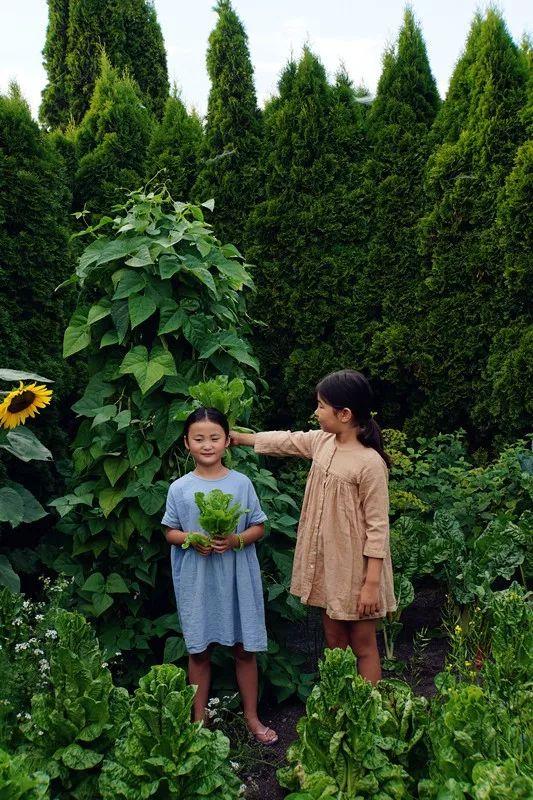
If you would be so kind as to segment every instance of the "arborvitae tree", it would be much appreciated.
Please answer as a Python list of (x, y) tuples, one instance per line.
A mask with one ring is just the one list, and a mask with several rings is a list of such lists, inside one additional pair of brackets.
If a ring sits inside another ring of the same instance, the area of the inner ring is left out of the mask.
[(140, 187), (144, 182), (146, 171), (146, 157), (152, 129), (152, 120), (149, 112), (143, 104), (136, 84), (127, 73), (120, 77), (117, 69), (113, 68), (104, 53), (101, 59), (101, 74), (96, 84), (90, 107), (75, 134), (75, 139), (79, 163), (74, 182), (74, 208), (79, 209), (86, 208), (94, 212), (109, 212), (114, 204), (124, 195), (124, 191)]
[(66, 81), (67, 65), (66, 66), (70, 0), (48, 0), (49, 10), (49, 15), (46, 39), (43, 51), (44, 63), (49, 81), (42, 94), (42, 104), (40, 110), (40, 116), (51, 128), (62, 127), (67, 124), (69, 116), (69, 100)]
[[(32, 428), (52, 451), (56, 460), (66, 455), (68, 428), (72, 418), (69, 399), (75, 383), (75, 369), (62, 360), (62, 337), (71, 309), (61, 293), (55, 294), (53, 290), (73, 272), (68, 243), (68, 216), (70, 198), (66, 185), (64, 164), (50, 141), (40, 130), (18, 88), (12, 85), (8, 95), (0, 95), (0, 295), (2, 299), (0, 306), (0, 367), (37, 373), (53, 380), (54, 399), (46, 414), (33, 420)], [(45, 467), (39, 462), (39, 485), (36, 492), (42, 500), (47, 500), (56, 471)], [(16, 462), (17, 474), (10, 475), (14, 479), (22, 478), (21, 470), (28, 472), (36, 484), (35, 468)]]
[(409, 426), (410, 430), (429, 432), (463, 426), (479, 443), (481, 433), (471, 418), (474, 401), (486, 387), (482, 375), (493, 338), (500, 331), (503, 313), (500, 294), (502, 259), (495, 231), (498, 198), (514, 162), (517, 147), (524, 141), (524, 126), (521, 111), (525, 104), (527, 80), (523, 56), (511, 38), (501, 17), (489, 9), (478, 33), (476, 57), (469, 71), (471, 98), (466, 124), (457, 141), (443, 143), (430, 158), (427, 169), (427, 189), (432, 208), (421, 222), (421, 240), (428, 265), (420, 299), (422, 312), (415, 332), (412, 359), (421, 365), (419, 376), (425, 397), (418, 412)]
[(477, 12), (472, 23), (464, 50), (454, 69), (446, 95), (446, 101), (441, 106), (430, 133), (430, 141), (434, 147), (444, 143), (457, 141), (463, 129), (466, 125), (470, 109), (472, 90), (472, 84), (470, 72), (478, 54), (478, 44), (483, 22), (483, 16)]
[(185, 200), (189, 198), (192, 187), (197, 177), (200, 152), (203, 135), (202, 124), (195, 110), (189, 115), (175, 88), (167, 101), (163, 118), (160, 124), (155, 126), (149, 148), (147, 166), (147, 175), (149, 179), (160, 170), (164, 171), (159, 177), (160, 181), (164, 181), (173, 197)]
[(421, 260), (417, 250), (417, 224), (423, 209), (422, 189), (423, 169), (429, 153), (428, 134), (438, 109), (440, 101), (430, 67), (422, 34), (411, 10), (407, 9), (396, 46), (386, 53), (376, 96), (368, 117), (370, 156), (365, 167), (365, 182), (363, 186), (367, 207), (371, 214), (371, 229), (366, 262), (358, 279), (351, 319), (361, 338), (361, 367), (369, 372), (383, 397), (387, 422), (397, 424), (402, 423), (406, 410), (406, 398), (416, 387), (416, 380), (404, 358), (403, 343), (409, 336), (414, 295), (420, 278)]
[[(476, 399), (473, 415), (478, 427), (483, 431), (489, 424), (496, 431), (495, 438), (498, 444), (529, 433), (533, 414), (533, 319), (531, 300), (533, 293), (533, 230), (531, 224), (531, 209), (533, 201), (533, 141), (530, 137), (518, 150), (513, 168), (500, 195), (494, 233), (502, 270), (497, 291), (500, 329), (491, 342), (487, 363), (482, 376), (483, 387)], [(530, 73), (530, 96), (521, 116), (530, 136), (533, 128), (533, 81)], [(530, 61), (530, 53), (526, 52), (526, 61)]]
[(246, 33), (229, 0), (217, 0), (218, 23), (210, 35), (207, 56), (207, 67), (211, 83), (208, 106), (201, 170), (192, 195), (201, 202), (213, 197), (217, 210), (217, 236), (223, 241), (229, 240), (240, 246), (245, 222), (251, 209), (260, 196), (257, 171), (261, 140), (261, 117), (258, 109)]
[(64, 128), (72, 118), (77, 125), (88, 109), (99, 72), (101, 51), (105, 49), (112, 65), (121, 71), (127, 68), (140, 87), (144, 103), (157, 117), (161, 118), (168, 93), (168, 80), (165, 49), (162, 35), (155, 11), (149, 0), (122, 0), (118, 3), (113, 0), (50, 0), (48, 29), (44, 53), (49, 82), (43, 93), (43, 102), (40, 113), (43, 121), (50, 127), (60, 126)]
[(355, 223), (357, 208), (350, 195), (354, 184), (353, 165), (362, 141), (362, 110), (346, 77), (341, 75), (334, 89), (328, 85), (323, 65), (306, 49), (297, 67), (289, 65), (279, 84), (279, 97), (271, 103), (265, 115), (265, 140), (270, 143), (270, 152), (265, 154), (266, 200), (259, 204), (250, 216), (247, 237), (247, 254), (254, 265), (258, 293), (252, 312), (267, 325), (257, 330), (256, 343), (260, 359), (271, 387), (277, 418), (304, 423), (308, 415), (313, 386), (324, 371), (346, 363), (346, 347), (351, 348), (351, 337), (338, 339), (337, 328), (350, 312), (354, 266), (360, 220)]

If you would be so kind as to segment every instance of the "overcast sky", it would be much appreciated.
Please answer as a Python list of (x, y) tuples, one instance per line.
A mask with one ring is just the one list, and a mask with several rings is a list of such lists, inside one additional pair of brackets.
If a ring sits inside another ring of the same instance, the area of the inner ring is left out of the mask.
[[(379, 77), (382, 53), (387, 44), (394, 41), (401, 26), (404, 4), (402, 0), (267, 0), (233, 0), (233, 5), (247, 30), (260, 106), (275, 91), (278, 77), (291, 54), (298, 55), (306, 41), (321, 59), (332, 76), (342, 61), (354, 83), (364, 83), (373, 93)], [(205, 114), (209, 85), (205, 63), (208, 36), (215, 24), (214, 0), (154, 0), (165, 40), (170, 78), (180, 86), (184, 102)], [(47, 0), (1, 0), (0, 54), (0, 90), (4, 92), (10, 80), (16, 79), (36, 116), (46, 78), (41, 55), (47, 24)], [(413, 0), (412, 6), (423, 31), (431, 64), (441, 95), (445, 94), (452, 70), (463, 48), (475, 9), (487, 7), (474, 0)], [(519, 42), (525, 32), (532, 33), (533, 3), (529, 0), (500, 0), (498, 5), (515, 40)]]

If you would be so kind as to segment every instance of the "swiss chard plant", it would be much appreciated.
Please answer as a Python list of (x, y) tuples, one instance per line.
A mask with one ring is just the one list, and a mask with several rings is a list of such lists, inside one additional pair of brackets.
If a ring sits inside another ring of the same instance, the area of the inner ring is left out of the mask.
[(205, 798), (215, 800), (232, 800), (239, 795), (240, 782), (229, 762), (229, 740), (219, 731), (210, 731), (199, 722), (190, 722), (195, 689), (187, 683), (185, 672), (181, 668), (168, 664), (154, 667), (140, 681), (134, 696), (127, 725), (113, 752), (104, 764), (99, 784), (102, 800), (142, 800), (149, 797), (156, 797), (160, 800), (198, 800)]
[(30, 768), (45, 771), (51, 778), (54, 797), (74, 797), (78, 800), (91, 800), (95, 795), (101, 763), (117, 737), (128, 710), (129, 697), (126, 689), (114, 687), (110, 672), (104, 662), (93, 630), (81, 615), (58, 608), (48, 621), (54, 626), (47, 632), (53, 644), (51, 648), (48, 687), (32, 696), (30, 718), (22, 726), (27, 744), (23, 747)]
[(49, 796), (49, 777), (44, 771), (29, 772), (25, 757), (21, 755), (11, 755), (0, 749), (0, 797), (10, 800), (47, 800)]
[(313, 689), (306, 705), (306, 714), (297, 725), (298, 739), (287, 751), (288, 766), (278, 771), (279, 783), (295, 792), (288, 796), (293, 800), (316, 800), (330, 796), (343, 800), (379, 798), (386, 800), (411, 797), (415, 784), (414, 779), (425, 759), (422, 741), (427, 721), (426, 700), (413, 696), (409, 687), (396, 681), (384, 682), (382, 692), (357, 674), (355, 657), (350, 649), (342, 650), (327, 650), (320, 666), (320, 681)]

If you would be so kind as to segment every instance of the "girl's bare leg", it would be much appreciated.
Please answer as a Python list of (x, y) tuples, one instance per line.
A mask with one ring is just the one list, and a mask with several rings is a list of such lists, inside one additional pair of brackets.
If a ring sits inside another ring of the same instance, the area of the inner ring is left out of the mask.
[(343, 620), (331, 619), (323, 608), (322, 617), (325, 637), (327, 647), (331, 649), (337, 648), (344, 649), (351, 645), (350, 636), (349, 622)]
[(189, 655), (189, 663), (188, 670), (189, 684), (198, 686), (194, 700), (193, 711), (194, 721), (205, 721), (205, 713), (208, 700), (211, 680), (211, 656), (210, 649), (207, 649), (201, 653)]
[(244, 715), (248, 728), (261, 743), (270, 743), (277, 740), (277, 734), (260, 721), (257, 714), (258, 680), (257, 663), (255, 653), (244, 650), (243, 645), (239, 643), (234, 646), (234, 650), (237, 681), (242, 699)]
[(357, 666), (359, 674), (373, 684), (376, 684), (382, 678), (381, 665), (377, 644), (376, 631), (376, 620), (368, 619), (366, 620), (352, 621), (348, 623), (350, 635), (350, 645), (357, 658)]

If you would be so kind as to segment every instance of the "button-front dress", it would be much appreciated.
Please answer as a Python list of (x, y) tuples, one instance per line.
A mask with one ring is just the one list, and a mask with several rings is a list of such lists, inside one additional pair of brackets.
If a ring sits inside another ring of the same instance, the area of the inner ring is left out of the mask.
[[(375, 449), (366, 447), (358, 441), (344, 445), (338, 444), (335, 435), (319, 430), (304, 432), (278, 431), (256, 433), (255, 452), (277, 456), (301, 456), (312, 460), (305, 491), (299, 524), (290, 591), (308, 605), (324, 608), (331, 619), (345, 620), (379, 618), (396, 609), (389, 541), (388, 496), (388, 471), (385, 463)], [(380, 612), (360, 618), (357, 611), (361, 588), (366, 574), (367, 556), (383, 559), (379, 592)]]

